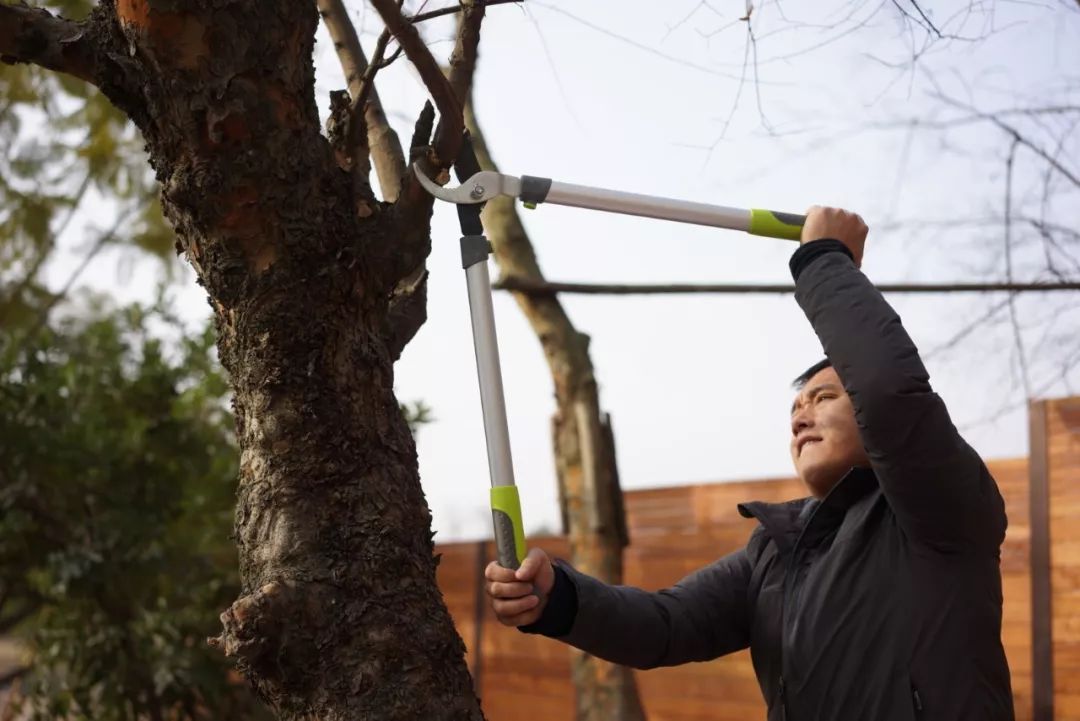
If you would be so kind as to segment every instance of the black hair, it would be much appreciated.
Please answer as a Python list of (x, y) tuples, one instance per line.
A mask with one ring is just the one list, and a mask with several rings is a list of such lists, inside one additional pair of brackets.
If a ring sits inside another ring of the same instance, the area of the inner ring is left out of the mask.
[(797, 390), (801, 390), (809, 381), (815, 375), (822, 370), (832, 366), (831, 361), (827, 358), (819, 361), (798, 376), (793, 382), (793, 387)]

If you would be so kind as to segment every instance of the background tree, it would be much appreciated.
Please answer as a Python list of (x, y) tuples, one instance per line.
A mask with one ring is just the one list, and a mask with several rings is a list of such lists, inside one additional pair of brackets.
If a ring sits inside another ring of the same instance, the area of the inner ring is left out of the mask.
[[(84, 81), (35, 66), (0, 64), (0, 323), (7, 330), (23, 325), (29, 314), (38, 319), (44, 306), (39, 301), (73, 285), (87, 264), (108, 245), (137, 248), (165, 261), (160, 267), (171, 272), (174, 238), (161, 215), (155, 187), (137, 131), (108, 99)], [(43, 282), (48, 263), (56, 258), (61, 237), (78, 232), (78, 219), (88, 205), (105, 202), (118, 222), (108, 232), (87, 234), (84, 247), (75, 249), (83, 258), (59, 290)], [(68, 0), (51, 4), (60, 11), (75, 16), (85, 16), (93, 5), (87, 0)], [(14, 30), (6, 21), (2, 32)]]
[(182, 340), (172, 352), (149, 328), (175, 325), (163, 308), (110, 308), (102, 301), (92, 301), (92, 310), (62, 320), (18, 344), (0, 343), (0, 633), (22, 639), (27, 648), (26, 665), (9, 673), (8, 681), (22, 675), (20, 694), (34, 719), (268, 718), (240, 680), (227, 672), (229, 664), (204, 644), (215, 611), (239, 589), (233, 545), (228, 538), (236, 484), (236, 457), (224, 395), (228, 386), (211, 358), (212, 332)]

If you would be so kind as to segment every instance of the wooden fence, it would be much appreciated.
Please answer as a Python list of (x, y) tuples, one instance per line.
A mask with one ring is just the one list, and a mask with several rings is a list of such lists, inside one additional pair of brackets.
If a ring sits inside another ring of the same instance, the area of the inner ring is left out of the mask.
[[(1012, 672), (1017, 721), (1080, 721), (1080, 398), (1033, 404), (1031, 478), (1027, 459), (988, 461), (1006, 502), (1010, 525), (1002, 552), (1004, 595), (1003, 639)], [(482, 569), (495, 555), (490, 542), (440, 545), (439, 583), (465, 644), (478, 693), (490, 721), (572, 720), (573, 697), (567, 648), (552, 640), (524, 634), (497, 624), (482, 591)], [(625, 498), (631, 544), (625, 554), (626, 583), (657, 590), (744, 544), (756, 522), (739, 517), (735, 504), (749, 500), (779, 501), (806, 495), (797, 479), (770, 480), (700, 485), (627, 492)], [(764, 706), (751, 665), (748, 651), (714, 661), (636, 673), (649, 721), (741, 721), (764, 718)], [(563, 537), (530, 538), (554, 556), (568, 557), (568, 547)], [(1033, 588), (1037, 612), (1033, 618)], [(1033, 657), (1038, 676), (1033, 681)], [(1036, 688), (1044, 694), (1035, 702)], [(1038, 525), (1033, 534), (1032, 513)]]

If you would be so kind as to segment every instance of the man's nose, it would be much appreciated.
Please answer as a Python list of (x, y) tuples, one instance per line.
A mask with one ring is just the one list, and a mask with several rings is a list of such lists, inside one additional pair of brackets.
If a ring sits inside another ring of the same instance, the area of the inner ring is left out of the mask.
[(813, 417), (808, 408), (804, 407), (796, 411), (792, 417), (792, 432), (793, 436), (805, 429), (813, 426)]

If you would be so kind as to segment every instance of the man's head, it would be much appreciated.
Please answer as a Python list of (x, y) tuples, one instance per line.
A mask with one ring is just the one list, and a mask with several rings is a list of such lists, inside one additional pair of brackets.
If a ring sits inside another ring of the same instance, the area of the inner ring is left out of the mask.
[(854, 466), (869, 466), (869, 460), (859, 435), (852, 404), (835, 370), (826, 359), (814, 365), (800, 376), (794, 384), (798, 392), (791, 409), (791, 454), (798, 475), (815, 497), (822, 498)]

